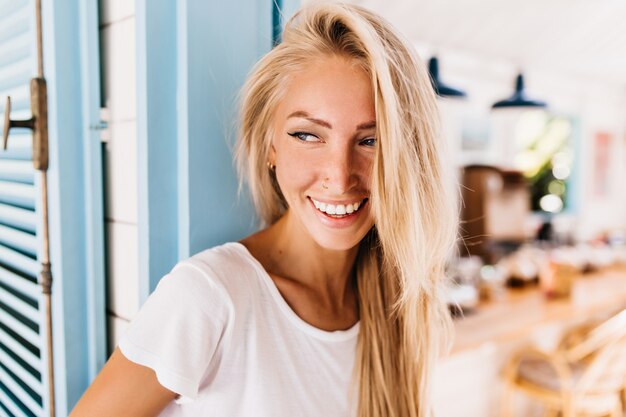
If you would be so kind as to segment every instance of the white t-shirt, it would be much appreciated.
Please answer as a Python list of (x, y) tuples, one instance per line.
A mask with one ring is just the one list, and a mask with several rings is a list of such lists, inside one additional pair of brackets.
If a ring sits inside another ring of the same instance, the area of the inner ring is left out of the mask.
[(122, 352), (129, 360), (154, 369), (161, 385), (182, 396), (167, 406), (160, 417), (184, 417), (346, 417), (355, 415), (356, 390), (352, 379), (359, 323), (344, 331), (325, 331), (312, 326), (298, 317), (282, 297), (270, 276), (241, 243), (228, 243), (221, 246), (204, 251), (180, 263), (162, 279), (121, 338), (119, 345)]

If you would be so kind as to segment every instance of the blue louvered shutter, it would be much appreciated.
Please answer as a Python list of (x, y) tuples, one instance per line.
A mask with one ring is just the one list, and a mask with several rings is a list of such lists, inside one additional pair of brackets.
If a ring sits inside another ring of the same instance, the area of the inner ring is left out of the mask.
[[(13, 128), (10, 133), (7, 151), (0, 151), (0, 416), (48, 416), (48, 379), (44, 299), (38, 282), (40, 267), (38, 257), (42, 246), (37, 233), (41, 220), (38, 211), (41, 199), (39, 177), (32, 164), (32, 134), (30, 130)], [(0, 0), (0, 108), (2, 117), (7, 96), (11, 96), (12, 108), (11, 119), (27, 119), (31, 117), (29, 81), (36, 75), (37, 62), (34, 0)], [(5, 123), (3, 116), (0, 120), (0, 127)]]

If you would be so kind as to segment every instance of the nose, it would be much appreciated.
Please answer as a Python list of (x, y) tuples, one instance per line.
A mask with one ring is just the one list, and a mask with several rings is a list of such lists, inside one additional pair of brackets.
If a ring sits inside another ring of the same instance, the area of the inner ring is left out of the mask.
[(355, 171), (354, 150), (352, 147), (345, 144), (338, 144), (330, 150), (323, 173), (325, 174), (323, 184), (325, 191), (339, 195), (348, 193), (358, 182), (358, 177)]

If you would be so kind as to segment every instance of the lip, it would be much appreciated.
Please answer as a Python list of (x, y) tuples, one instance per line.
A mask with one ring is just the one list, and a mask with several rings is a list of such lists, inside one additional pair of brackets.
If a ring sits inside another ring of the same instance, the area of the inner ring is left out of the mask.
[(315, 198), (310, 196), (306, 197), (310, 200), (313, 199), (321, 203), (329, 204), (334, 205), (342, 205), (353, 204), (357, 201), (360, 205), (368, 197), (363, 197), (347, 201), (326, 200)]
[[(318, 210), (315, 206), (310, 196), (306, 198), (310, 201), (309, 202), (311, 207), (314, 211), (320, 222), (326, 226), (333, 228), (346, 228), (351, 226), (356, 223), (361, 216), (364, 211), (368, 209), (367, 205), (370, 199), (365, 199), (362, 204), (357, 211), (344, 217), (340, 218), (335, 218), (328, 215)], [(344, 204), (342, 203), (333, 203), (336, 204)]]

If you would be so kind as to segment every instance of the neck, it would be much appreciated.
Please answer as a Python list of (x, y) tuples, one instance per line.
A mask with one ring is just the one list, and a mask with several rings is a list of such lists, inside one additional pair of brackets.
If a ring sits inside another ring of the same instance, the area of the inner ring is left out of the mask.
[(354, 294), (354, 266), (359, 246), (345, 250), (333, 250), (325, 248), (316, 243), (305, 230), (299, 230), (302, 226), (298, 226), (288, 211), (280, 220), (261, 233), (266, 234), (265, 240), (271, 244), (263, 245), (267, 248), (268, 272), (272, 273), (297, 282), (313, 291), (329, 306), (342, 307)]

